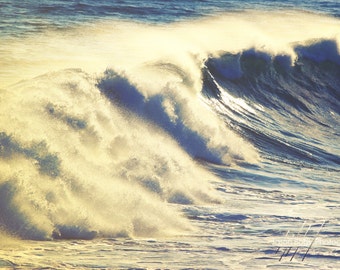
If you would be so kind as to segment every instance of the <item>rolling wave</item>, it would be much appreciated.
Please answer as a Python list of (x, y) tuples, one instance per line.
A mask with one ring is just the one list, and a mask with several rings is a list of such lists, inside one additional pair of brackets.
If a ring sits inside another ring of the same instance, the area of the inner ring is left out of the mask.
[[(221, 203), (220, 194), (210, 186), (210, 181), (220, 181), (218, 177), (204, 167), (201, 162), (237, 167), (275, 160), (300, 166), (323, 166), (334, 171), (339, 164), (339, 150), (336, 143), (339, 133), (339, 77), (338, 20), (312, 14), (294, 14), (279, 13), (290, 23), (282, 23), (282, 17), (259, 12), (234, 13), (201, 20), (158, 26), (116, 21), (101, 22), (60, 31), (48, 31), (43, 35), (32, 34), (23, 38), (6, 38), (0, 54), (4, 56), (0, 66), (1, 85), (0, 96), (0, 231), (28, 239), (90, 238), (105, 236), (152, 236), (183, 232), (192, 229), (188, 221), (171, 204)], [(303, 34), (298, 26), (302, 25), (311, 31)], [(247, 20), (251, 14), (253, 21)], [(243, 32), (252, 33), (250, 37)]]
[(297, 56), (295, 60), (286, 54), (274, 55), (254, 49), (248, 49), (236, 54), (227, 53), (217, 58), (211, 58), (206, 61), (204, 72), (204, 93), (209, 99), (213, 99), (214, 106), (234, 127), (238, 127), (245, 136), (268, 154), (288, 160), (292, 160), (336, 167), (340, 164), (339, 151), (334, 145), (339, 134), (340, 75), (340, 58), (336, 41), (332, 40), (314, 40), (302, 45), (298, 44), (293, 47)]
[(41, 76), (32, 80), (23, 82), (1, 92), (0, 174), (1, 214), (0, 224), (2, 228), (23, 238), (36, 239), (63, 238), (91, 238), (97, 235), (107, 236), (128, 235), (156, 235), (189, 228), (188, 224), (165, 203), (188, 204), (203, 202), (216, 202), (220, 199), (209, 186), (207, 179), (213, 180), (214, 176), (201, 168), (168, 136), (162, 131), (120, 108), (112, 106), (96, 87), (96, 81), (80, 70), (66, 70)]

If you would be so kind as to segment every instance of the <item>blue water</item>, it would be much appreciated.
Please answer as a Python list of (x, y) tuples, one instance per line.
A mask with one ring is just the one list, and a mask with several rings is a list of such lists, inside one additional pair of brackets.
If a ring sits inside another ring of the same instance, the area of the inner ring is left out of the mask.
[(212, 15), (225, 12), (251, 10), (255, 9), (268, 11), (284, 9), (309, 11), (339, 17), (339, 5), (338, 1), (324, 1), (320, 0), (314, 1), (237, 1), (152, 1), (144, 1), (136, 3), (136, 1), (97, 1), (94, 3), (91, 1), (47, 1), (0, 1), (1, 12), (0, 23), (1, 34), (11, 35), (16, 34), (23, 34), (27, 32), (44, 30), (46, 27), (63, 28), (73, 24), (80, 24), (97, 20), (117, 18), (125, 20), (140, 21), (150, 23), (166, 23)]
[[(0, 269), (4, 267), (105, 268), (175, 268), (250, 269), (298, 267), (318, 269), (326, 265), (333, 270), (339, 268), (340, 193), (340, 1), (334, 1), (131, 1), (0, 1), (0, 116), (0, 238)], [(296, 237), (287, 244), (282, 243), (290, 237)]]

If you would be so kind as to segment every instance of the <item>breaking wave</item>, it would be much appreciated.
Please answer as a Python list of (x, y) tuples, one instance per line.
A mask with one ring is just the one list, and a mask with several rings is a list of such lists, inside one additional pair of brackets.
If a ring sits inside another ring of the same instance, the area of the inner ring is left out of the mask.
[(184, 204), (219, 201), (217, 197), (208, 185), (208, 180), (214, 180), (213, 176), (201, 168), (163, 131), (124, 109), (112, 105), (95, 86), (97, 82), (80, 70), (66, 70), (45, 75), (16, 85), (1, 93), (0, 171), (1, 217), (0, 223), (3, 228), (24, 238), (42, 239), (55, 238), (90, 238), (98, 235), (154, 235), (188, 228), (188, 224), (170, 208), (166, 206), (166, 202)]
[(334, 168), (340, 164), (339, 150), (336, 146), (336, 139), (340, 131), (338, 127), (340, 112), (339, 108), (340, 100), (340, 58), (336, 40), (314, 40), (293, 47), (297, 56), (294, 60), (288, 55), (283, 54), (273, 55), (254, 49), (245, 50), (236, 54), (227, 53), (217, 58), (211, 58), (206, 61), (206, 67), (204, 71), (204, 92), (215, 109), (228, 119), (229, 125), (238, 130), (264, 152), (267, 157), (283, 160), (288, 160), (297, 164), (307, 163), (330, 166)]
[[(217, 203), (222, 200), (209, 183), (220, 179), (203, 165), (207, 163), (239, 167), (262, 163), (262, 159), (312, 166), (321, 165), (335, 170), (339, 163), (339, 150), (335, 143), (339, 134), (340, 59), (338, 46), (339, 20), (303, 13), (297, 21), (297, 13), (285, 15), (290, 23), (282, 24), (282, 18), (252, 11), (253, 22), (248, 20), (250, 14), (236, 13), (194, 21), (157, 26), (115, 21), (98, 23), (93, 25), (53, 32), (47, 32), (38, 39), (36, 35), (22, 39), (8, 39), (0, 52), (6, 56), (0, 66), (2, 81), (0, 96), (0, 230), (26, 239), (91, 239), (95, 237), (136, 236), (152, 236), (181, 233), (191, 229), (190, 223), (173, 205)], [(311, 31), (301, 36), (301, 31), (296, 30), (300, 24)], [(246, 29), (250, 36), (239, 30)], [(274, 26), (269, 32), (267, 25)]]

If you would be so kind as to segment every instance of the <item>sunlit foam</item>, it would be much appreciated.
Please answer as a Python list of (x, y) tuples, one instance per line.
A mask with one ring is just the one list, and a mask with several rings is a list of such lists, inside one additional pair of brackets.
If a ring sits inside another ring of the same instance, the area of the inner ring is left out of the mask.
[[(202, 69), (206, 60), (211, 56), (220, 56), (227, 52), (236, 54), (246, 50), (263, 51), (270, 55), (284, 55), (289, 57), (283, 59), (287, 65), (293, 64), (296, 57), (295, 46), (316, 38), (334, 40), (334, 44), (339, 44), (339, 20), (300, 12), (282, 13), (247, 12), (226, 14), (201, 20), (156, 26), (115, 21), (98, 22), (91, 25), (60, 31), (50, 31), (23, 38), (7, 38), (1, 41), (0, 81), (1, 85), (0, 110), (1, 153), (0, 162), (0, 192), (6, 195), (6, 200), (0, 204), (6, 216), (2, 225), (24, 238), (45, 239), (52, 237), (66, 237), (71, 233), (76, 237), (88, 238), (96, 235), (112, 236), (122, 235), (141, 236), (183, 232), (191, 226), (168, 203), (184, 204), (218, 202), (219, 198), (208, 183), (217, 179), (193, 159), (198, 158), (233, 165), (239, 162), (257, 163), (258, 154), (252, 145), (226, 127), (225, 123), (199, 99), (202, 88)], [(252, 110), (243, 100), (224, 95), (224, 100), (239, 110)], [(114, 94), (129, 90), (138, 98), (124, 102), (114, 100)], [(163, 127), (157, 116), (169, 120), (169, 125)], [(117, 88), (115, 82), (121, 79), (126, 82), (123, 88)], [(188, 134), (196, 138), (194, 145)]]

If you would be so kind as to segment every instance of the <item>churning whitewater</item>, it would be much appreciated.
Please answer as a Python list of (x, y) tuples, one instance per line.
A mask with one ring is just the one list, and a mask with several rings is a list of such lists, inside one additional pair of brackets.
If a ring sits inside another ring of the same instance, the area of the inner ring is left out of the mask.
[[(307, 206), (316, 204), (324, 218), (332, 224), (339, 222), (336, 192), (339, 187), (340, 150), (339, 146), (340, 100), (340, 20), (334, 17), (302, 11), (249, 11), (220, 13), (215, 15), (163, 24), (155, 24), (108, 18), (62, 28), (45, 27), (41, 30), (21, 36), (3, 35), (0, 42), (0, 210), (0, 236), (4, 239), (16, 238), (33, 240), (162, 237), (192, 235), (206, 226), (215, 226), (221, 236), (228, 229), (217, 227), (224, 222), (242, 232), (235, 224), (245, 224), (251, 233), (256, 231), (254, 220), (271, 223), (260, 232), (269, 237), (278, 232), (273, 227), (278, 221), (297, 222), (314, 216)], [(259, 195), (253, 206), (246, 198)], [(216, 213), (225, 206), (231, 214)], [(323, 200), (320, 191), (328, 193), (328, 201)], [(259, 210), (258, 203), (270, 207), (266, 210)], [(230, 250), (218, 246), (217, 252)], [(303, 189), (310, 190), (312, 195), (305, 195)], [(198, 220), (206, 225), (197, 228)], [(333, 228), (329, 238), (337, 234)], [(301, 172), (300, 180), (293, 178)]]
[[(215, 177), (198, 164), (195, 159), (218, 164), (233, 165), (244, 163), (256, 164), (260, 157), (254, 147), (225, 124), (216, 111), (226, 115), (231, 109), (244, 119), (231, 119), (242, 127), (246, 116), (254, 118), (253, 125), (262, 120), (263, 107), (272, 108), (294, 114), (296, 110), (309, 113), (315, 109), (308, 99), (302, 100), (306, 94), (298, 91), (308, 79), (315, 80), (314, 90), (300, 90), (318, 95), (323, 86), (329, 89), (322, 101), (329, 105), (329, 121), (338, 121), (339, 109), (333, 100), (338, 94), (340, 57), (338, 53), (336, 38), (339, 21), (310, 14), (278, 14), (274, 16), (258, 13), (232, 14), (165, 27), (113, 22), (99, 23), (90, 27), (70, 29), (62, 33), (49, 32), (38, 40), (28, 37), (24, 43), (19, 40), (9, 41), (4, 48), (10, 57), (3, 62), (1, 73), (11, 83), (15, 77), (25, 77), (25, 70), (40, 73), (45, 69), (56, 70), (32, 79), (27, 79), (1, 90), (1, 141), (1, 227), (6, 231), (27, 239), (72, 238), (92, 238), (96, 236), (137, 235), (155, 235), (189, 228), (187, 222), (167, 206), (165, 202), (185, 204), (219, 201), (218, 195), (209, 186), (209, 181), (216, 181)], [(309, 159), (307, 150), (292, 147), (282, 157), (296, 151), (299, 158)], [(291, 30), (295, 23), (307, 24), (310, 30), (307, 34)], [(106, 72), (93, 74), (86, 72), (88, 65), (106, 67)], [(327, 73), (329, 80), (315, 79), (317, 67)], [(325, 157), (339, 165), (339, 159), (325, 149)], [(251, 37), (241, 32), (242, 27), (253, 33)], [(221, 27), (232, 23), (240, 24), (237, 28)], [(291, 21), (289, 25), (282, 23), (282, 15)], [(322, 34), (326, 40), (310, 40)], [(303, 21), (296, 21), (297, 15), (305, 17)], [(280, 147), (279, 140), (270, 143)], [(204, 103), (203, 95), (208, 95), (209, 99)], [(324, 22), (321, 27), (314, 19)], [(79, 44), (75, 53), (75, 42)], [(257, 134), (260, 138), (267, 134)], [(249, 22), (248, 17), (256, 18)], [(255, 135), (250, 140), (256, 141)]]

